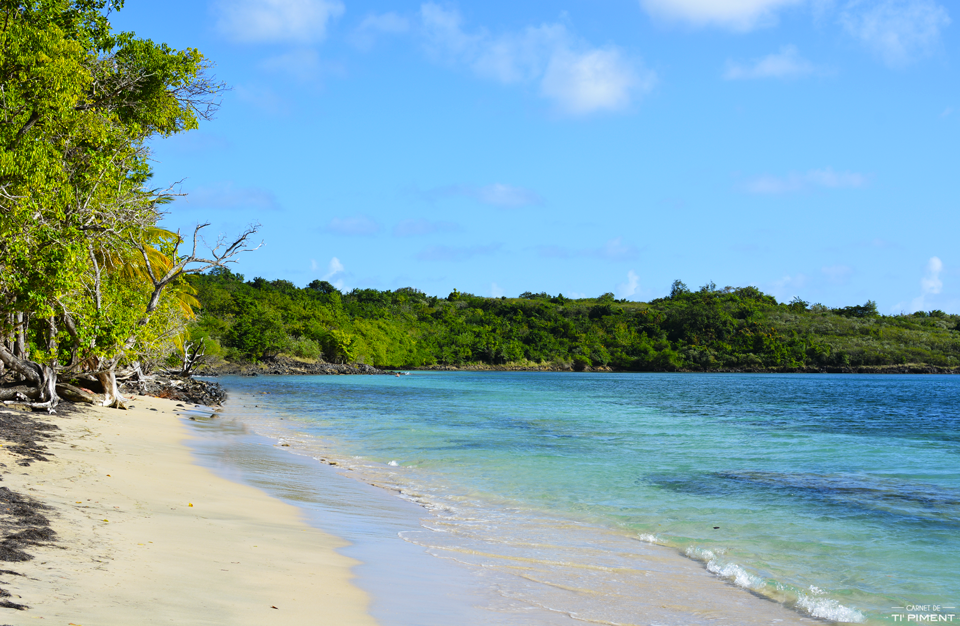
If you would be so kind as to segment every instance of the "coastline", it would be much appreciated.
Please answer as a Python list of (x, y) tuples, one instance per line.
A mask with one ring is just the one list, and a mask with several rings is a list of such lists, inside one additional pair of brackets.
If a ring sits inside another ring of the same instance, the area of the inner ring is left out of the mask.
[(570, 363), (508, 363), (504, 364), (468, 363), (456, 365), (404, 366), (370, 366), (362, 363), (344, 364), (334, 364), (290, 357), (281, 355), (267, 359), (260, 363), (243, 363), (223, 362), (206, 366), (196, 374), (201, 377), (239, 376), (328, 375), (394, 375), (399, 371), (527, 372), (633, 373), (782, 374), (938, 374), (955, 375), (960, 374), (960, 366), (952, 367), (915, 363), (879, 365), (809, 367), (734, 368), (658, 370), (638, 370), (622, 369), (609, 366), (588, 366), (578, 370)]
[[(232, 388), (223, 419), (209, 421), (209, 429), (229, 429), (262, 441), (242, 452), (212, 431), (209, 439), (219, 451), (207, 453), (208, 463), (218, 463), (221, 474), (256, 486), (307, 509), (327, 509), (329, 494), (312, 493), (304, 477), (324, 475), (323, 482), (327, 486), (331, 475), (346, 483), (339, 507), (353, 516), (366, 514), (373, 525), (396, 524), (403, 515), (383, 516), (379, 507), (357, 506), (362, 491), (370, 492), (375, 500), (417, 505), (419, 522), (415, 527), (395, 528), (390, 540), (395, 548), (406, 543), (406, 558), (418, 552), (434, 562), (414, 565), (384, 557), (385, 542), (375, 546), (362, 536), (354, 537), (335, 519), (320, 527), (356, 542), (348, 551), (363, 561), (368, 578), (361, 574), (357, 580), (388, 613), (373, 611), (382, 625), (435, 624), (563, 626), (584, 623), (618, 624), (622, 623), (705, 624), (728, 621), (745, 625), (826, 623), (830, 620), (799, 613), (774, 600), (736, 584), (725, 573), (721, 578), (699, 557), (685, 556), (672, 547), (561, 516), (538, 517), (552, 532), (548, 539), (540, 535), (545, 527), (537, 524), (528, 527), (532, 534), (525, 539), (509, 538), (507, 552), (498, 553), (498, 546), (459, 535), (451, 525), (448, 497), (464, 506), (461, 493), (448, 493), (439, 500), (422, 496), (414, 485), (398, 485), (391, 477), (393, 468), (314, 445), (287, 422), (276, 419), (297, 420), (291, 412), (276, 413), (270, 402), (280, 390), (259, 391), (258, 381), (251, 381), (245, 392)], [(440, 581), (443, 588), (429, 603), (418, 604), (417, 611), (433, 609), (437, 598), (472, 596), (471, 602), (448, 607), (465, 613), (447, 613), (455, 619), (435, 620), (412, 612), (417, 619), (403, 620), (389, 604), (396, 601), (397, 591), (369, 584), (369, 574), (382, 575), (388, 568), (391, 585), (416, 580), (414, 587), (422, 594)], [(585, 561), (571, 554), (556, 562), (551, 557), (513, 554), (515, 548), (538, 545), (543, 549), (582, 546), (567, 531), (590, 526), (595, 533)], [(612, 578), (593, 591), (563, 579), (564, 572), (604, 579), (609, 572)], [(631, 612), (634, 618), (625, 620), (605, 616), (604, 604)], [(573, 602), (589, 601), (589, 618), (570, 606), (565, 593), (579, 597)], [(522, 526), (529, 519), (524, 511), (508, 509)], [(287, 463), (301, 467), (301, 472), (282, 469)], [(267, 419), (278, 428), (260, 429)], [(246, 419), (252, 416), (256, 425), (248, 429)], [(466, 514), (474, 523), (482, 518)]]
[(0, 586), (10, 595), (4, 599), (29, 609), (0, 608), (0, 624), (35, 624), (37, 619), (79, 624), (318, 624), (376, 625), (368, 610), (370, 598), (353, 583), (352, 569), (359, 562), (337, 552), (348, 543), (305, 523), (302, 511), (255, 488), (220, 477), (195, 461), (185, 441), (190, 435), (175, 401), (139, 396), (128, 411), (86, 406), (58, 415), (31, 414), (35, 420), (58, 427), (56, 433), (42, 442), (48, 459), (24, 468), (8, 442), (0, 449), (3, 487), (40, 502), (55, 537), (25, 547), (32, 560), (2, 564)]

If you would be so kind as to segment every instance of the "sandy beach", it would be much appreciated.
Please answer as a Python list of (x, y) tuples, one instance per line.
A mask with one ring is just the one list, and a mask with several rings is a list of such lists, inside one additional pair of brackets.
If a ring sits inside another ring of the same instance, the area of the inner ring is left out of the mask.
[(50, 458), (25, 467), (18, 464), (22, 457), (11, 453), (8, 445), (0, 450), (2, 486), (43, 503), (56, 540), (26, 548), (33, 560), (2, 564), (0, 586), (10, 594), (5, 600), (30, 607), (24, 610), (0, 607), (0, 624), (128, 625), (133, 624), (319, 624), (360, 625), (376, 623), (368, 614), (369, 597), (351, 582), (351, 569), (357, 562), (336, 552), (345, 542), (305, 524), (300, 510), (251, 487), (231, 482), (194, 463), (184, 441), (189, 435), (175, 401), (137, 397), (129, 411), (89, 407), (38, 418), (59, 428), (45, 444)]

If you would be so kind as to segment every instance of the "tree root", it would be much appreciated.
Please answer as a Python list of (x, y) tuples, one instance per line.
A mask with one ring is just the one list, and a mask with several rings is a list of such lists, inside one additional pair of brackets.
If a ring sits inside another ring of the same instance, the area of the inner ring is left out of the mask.
[[(18, 404), (28, 406), (34, 409), (45, 409), (52, 414), (61, 400), (56, 391), (57, 373), (48, 366), (14, 356), (5, 346), (0, 345), (0, 359), (6, 367), (22, 375), (26, 383), (13, 388), (12, 398), (3, 400), (6, 405)], [(21, 391), (20, 387), (26, 388)]]

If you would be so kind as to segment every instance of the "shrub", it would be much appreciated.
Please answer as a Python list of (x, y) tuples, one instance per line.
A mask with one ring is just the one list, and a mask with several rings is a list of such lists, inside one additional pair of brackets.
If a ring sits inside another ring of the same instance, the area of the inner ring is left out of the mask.
[(583, 355), (575, 355), (573, 358), (573, 369), (576, 371), (584, 371), (588, 367), (592, 366), (591, 360), (587, 357)]

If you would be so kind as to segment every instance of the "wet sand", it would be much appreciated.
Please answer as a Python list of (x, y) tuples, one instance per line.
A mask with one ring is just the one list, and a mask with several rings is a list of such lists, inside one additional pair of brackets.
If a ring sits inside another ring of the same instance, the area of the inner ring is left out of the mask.
[(64, 415), (39, 418), (61, 429), (46, 444), (50, 458), (25, 467), (18, 464), (22, 457), (0, 447), (3, 486), (47, 505), (43, 511), (56, 535), (55, 540), (26, 548), (33, 560), (0, 564), (0, 586), (11, 594), (5, 600), (30, 607), (24, 610), (0, 607), (0, 625), (47, 623), (85, 625), (173, 624), (290, 625), (303, 624), (372, 625), (368, 595), (353, 583), (352, 569), (358, 562), (338, 552), (347, 542), (306, 524), (301, 510), (252, 487), (227, 480), (196, 463), (184, 442), (190, 432), (173, 401), (136, 397), (133, 410), (123, 411), (90, 407)]

